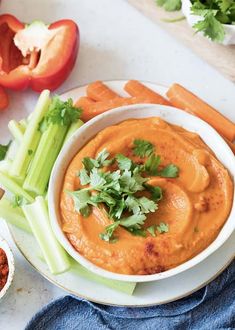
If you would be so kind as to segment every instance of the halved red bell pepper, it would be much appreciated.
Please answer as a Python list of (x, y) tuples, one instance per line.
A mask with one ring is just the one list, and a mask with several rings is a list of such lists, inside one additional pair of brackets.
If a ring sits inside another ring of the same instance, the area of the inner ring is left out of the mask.
[(69, 75), (75, 63), (79, 46), (79, 32), (78, 27), (74, 21), (70, 20), (61, 20), (47, 26), (43, 23), (39, 21), (34, 22), (28, 26), (22, 23), (15, 17), (8, 14), (0, 15), (0, 85), (15, 90), (23, 90), (29, 87), (40, 93), (43, 89), (48, 89), (53, 90), (60, 86)]

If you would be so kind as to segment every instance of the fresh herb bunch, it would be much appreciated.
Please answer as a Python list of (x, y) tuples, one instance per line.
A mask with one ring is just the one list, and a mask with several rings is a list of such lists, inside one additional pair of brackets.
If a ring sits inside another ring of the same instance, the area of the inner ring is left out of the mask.
[[(207, 37), (213, 41), (218, 42), (223, 42), (225, 35), (223, 24), (235, 24), (235, 0), (191, 0), (192, 5), (191, 10), (192, 14), (203, 17), (193, 26), (197, 32), (201, 32)], [(167, 11), (173, 11), (180, 10), (182, 5), (181, 0), (156, 0), (157, 5), (163, 7)]]
[[(115, 231), (120, 225), (134, 235), (146, 237), (146, 232), (143, 228), (146, 218), (146, 213), (155, 212), (158, 208), (158, 203), (162, 198), (162, 191), (160, 187), (147, 184), (148, 179), (146, 175), (158, 176), (174, 178), (178, 176), (178, 166), (171, 164), (159, 170), (161, 160), (160, 156), (154, 154), (154, 145), (147, 141), (143, 140), (134, 140), (133, 154), (141, 158), (146, 158), (145, 162), (141, 164), (134, 163), (131, 159), (121, 154), (117, 154), (115, 158), (109, 159), (110, 154), (106, 149), (102, 150), (95, 159), (87, 157), (83, 158), (83, 167), (78, 174), (81, 185), (87, 187), (68, 193), (74, 199), (75, 210), (79, 212), (86, 218), (90, 215), (92, 206), (100, 206), (101, 202), (106, 208), (108, 216), (115, 222), (105, 228), (105, 232), (100, 234), (100, 239), (110, 242), (118, 240), (114, 235)], [(166, 227), (168, 228), (167, 224), (162, 223), (165, 229), (161, 230), (161, 225), (148, 230), (151, 235), (155, 236), (155, 229), (160, 233), (167, 232)], [(102, 170), (103, 168), (112, 164), (118, 169), (111, 172)], [(140, 192), (149, 192), (150, 197), (140, 196)]]

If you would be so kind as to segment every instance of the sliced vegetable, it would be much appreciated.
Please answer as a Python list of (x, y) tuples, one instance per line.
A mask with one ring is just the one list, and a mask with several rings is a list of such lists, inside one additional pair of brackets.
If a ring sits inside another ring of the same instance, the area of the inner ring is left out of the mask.
[(52, 274), (58, 274), (62, 273), (66, 271), (70, 268), (70, 262), (67, 254), (63, 248), (59, 243), (56, 238), (52, 230), (50, 223), (47, 206), (46, 202), (44, 198), (40, 196), (36, 198), (34, 203), (22, 206), (23, 211), (25, 216), (29, 223), (33, 233), (41, 249), (44, 258)]
[(0, 47), (0, 85), (7, 88), (18, 90), (22, 90), (30, 87), (34, 90), (40, 92), (46, 88), (53, 90), (57, 88), (67, 78), (73, 67), (76, 59), (79, 45), (79, 32), (76, 23), (71, 20), (61, 20), (47, 26), (42, 21), (36, 21), (31, 24), (23, 24), (14, 16), (8, 14), (0, 16), (0, 38), (1, 42)]
[(233, 123), (212, 107), (198, 97), (194, 94), (182, 86), (178, 84), (173, 84), (168, 91), (167, 95), (171, 103), (176, 107), (184, 110), (199, 117), (204, 120), (217, 130), (219, 133), (232, 142), (235, 138), (235, 124)]
[[(30, 163), (33, 157), (33, 153), (35, 152), (38, 145), (41, 137), (41, 133), (39, 129), (39, 125), (48, 109), (50, 103), (50, 99), (49, 97), (50, 93), (48, 90), (44, 90), (41, 94), (39, 98), (35, 109), (32, 115), (32, 117), (26, 129), (22, 142), (19, 147), (19, 149), (13, 162), (10, 172), (11, 176), (16, 177), (22, 180), (26, 177), (26, 174)], [(31, 149), (32, 153), (30, 151)]]
[(131, 80), (127, 82), (124, 88), (126, 92), (132, 96), (132, 97), (136, 97), (143, 100), (142, 101), (142, 102), (151, 103), (153, 103), (165, 105), (171, 105), (170, 102), (163, 97), (159, 94), (153, 91), (149, 88), (144, 85), (138, 81), (136, 80)]
[(64, 141), (65, 144), (75, 132), (84, 124), (82, 120), (78, 120), (78, 121), (71, 124), (68, 131)]
[(96, 101), (104, 101), (111, 100), (120, 96), (113, 91), (102, 82), (101, 81), (97, 81), (88, 85), (87, 90), (87, 96), (92, 99)]
[(9, 103), (9, 99), (7, 94), (2, 86), (0, 86), (0, 111), (6, 109), (8, 107)]
[(26, 178), (23, 185), (24, 189), (33, 192), (38, 195), (43, 195), (46, 191), (53, 166), (61, 149), (69, 127), (73, 122), (77, 122), (80, 115), (80, 109), (73, 107), (72, 100), (70, 99), (64, 102), (57, 97), (52, 99), (49, 109), (41, 125), (42, 130), (44, 130), (37, 149)]
[(28, 222), (25, 217), (23, 212), (20, 207), (13, 207), (11, 201), (10, 202), (7, 198), (3, 197), (0, 201), (0, 217), (2, 218), (12, 225), (16, 226), (16, 227), (21, 229), (27, 232), (32, 233), (31, 227), (30, 227)]
[(21, 125), (14, 120), (11, 120), (8, 124), (8, 128), (10, 132), (14, 138), (15, 139), (19, 142), (22, 142), (25, 130), (23, 129)]
[(34, 200), (32, 196), (28, 193), (17, 183), (5, 173), (0, 172), (0, 186), (6, 190), (11, 192), (11, 193), (15, 195), (19, 195), (23, 197), (30, 203), (32, 203)]

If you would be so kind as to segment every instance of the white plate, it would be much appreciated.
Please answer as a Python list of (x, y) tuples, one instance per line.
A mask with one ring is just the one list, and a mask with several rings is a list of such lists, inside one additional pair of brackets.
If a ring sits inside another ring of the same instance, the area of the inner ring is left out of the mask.
[[(133, 296), (129, 296), (125, 294), (114, 291), (99, 284), (89, 281), (70, 272), (55, 276), (51, 275), (48, 270), (46, 265), (38, 258), (39, 252), (39, 248), (35, 242), (34, 238), (30, 235), (16, 228), (10, 226), (11, 233), (18, 247), (27, 260), (46, 278), (53, 283), (70, 293), (75, 295), (98, 303), (122, 306), (147, 306), (166, 303), (179, 299), (190, 294), (203, 286), (220, 274), (230, 263), (233, 259), (235, 254), (234, 242), (235, 238), (234, 232), (224, 245), (217, 251), (205, 260), (196, 266), (186, 271), (171, 278), (159, 280), (155, 282), (143, 283), (138, 284)], [(85, 94), (85, 86), (68, 92), (63, 95), (66, 98), (71, 97), (75, 100)], [(127, 95), (121, 91), (126, 81), (112, 81), (107, 83), (111, 88), (120, 94)], [(148, 83), (144, 83), (149, 87), (164, 95), (166, 91), (166, 87)]]

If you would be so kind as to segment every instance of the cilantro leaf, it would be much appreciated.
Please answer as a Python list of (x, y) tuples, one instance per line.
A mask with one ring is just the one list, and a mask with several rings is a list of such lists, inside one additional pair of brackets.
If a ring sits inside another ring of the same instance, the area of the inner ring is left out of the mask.
[(56, 124), (62, 126), (68, 126), (72, 123), (77, 121), (80, 117), (82, 110), (78, 108), (73, 105), (73, 101), (70, 97), (67, 101), (64, 101), (60, 100), (58, 96), (55, 96), (52, 100), (48, 110), (44, 118), (41, 123), (40, 122), (39, 128), (41, 132), (44, 132), (50, 124), (54, 125)]
[(203, 19), (198, 22), (193, 26), (196, 30), (198, 32), (203, 32), (204, 36), (205, 36), (212, 40), (212, 41), (221, 42), (224, 40), (225, 33), (223, 25), (217, 20), (213, 11), (212, 10), (208, 10)]
[(98, 168), (99, 166), (99, 164), (97, 160), (87, 157), (84, 157), (82, 161), (84, 167), (89, 173), (94, 167)]
[(162, 222), (156, 227), (158, 232), (161, 234), (163, 233), (167, 233), (169, 231), (169, 227), (168, 224)]
[(138, 229), (130, 227), (131, 228), (126, 228), (126, 230), (130, 232), (132, 235), (137, 236), (146, 237), (146, 230), (142, 229)]
[(154, 237), (156, 237), (156, 232), (155, 234), (156, 229), (156, 225), (153, 225), (149, 227), (148, 226), (147, 231)]
[(145, 171), (151, 175), (157, 175), (158, 173), (158, 166), (160, 165), (161, 159), (159, 155), (152, 154), (147, 160), (145, 163)]
[(173, 178), (177, 177), (179, 173), (179, 169), (176, 165), (172, 164), (170, 164), (168, 165), (162, 169), (159, 173), (160, 176), (163, 177)]
[(68, 191), (67, 193), (73, 198), (75, 210), (77, 211), (85, 217), (87, 217), (90, 215), (91, 211), (89, 204), (90, 202), (90, 192), (87, 190), (81, 189), (83, 190), (73, 191), (74, 192)]
[(151, 193), (151, 199), (156, 202), (160, 201), (162, 199), (162, 195), (163, 196), (161, 187), (157, 186), (153, 186), (148, 184), (145, 184), (145, 188)]
[(132, 160), (128, 158), (121, 154), (117, 154), (116, 157), (115, 157), (118, 163), (119, 168), (122, 170), (130, 170), (132, 166), (133, 163)]
[(180, 10), (182, 5), (181, 0), (156, 0), (156, 4), (159, 6), (163, 7), (166, 11), (176, 11)]
[(145, 140), (139, 139), (135, 139), (134, 142), (134, 146), (133, 150), (135, 155), (141, 157), (141, 158), (148, 157), (153, 153), (155, 148), (153, 144), (150, 142)]
[(101, 239), (107, 242), (113, 243), (116, 242), (117, 238), (116, 239), (113, 235), (115, 231), (118, 227), (120, 223), (121, 222), (118, 221), (114, 222), (114, 223), (110, 225), (105, 228), (105, 232), (100, 234), (101, 235), (99, 235)]
[(135, 228), (136, 229), (140, 229), (141, 225), (143, 225), (145, 220), (146, 220), (146, 216), (143, 214), (134, 214), (134, 215), (124, 218), (123, 217), (120, 221), (120, 225), (121, 225), (128, 228), (131, 227)]
[(0, 143), (0, 161), (5, 159), (5, 157), (11, 143), (10, 141), (7, 145), (1, 145)]
[(104, 149), (99, 153), (98, 154), (96, 158), (97, 163), (98, 161), (99, 167), (108, 166), (113, 163), (113, 159), (108, 160), (107, 158), (108, 158), (110, 154), (109, 153), (106, 149)]
[(101, 192), (95, 195), (91, 196), (91, 198), (90, 200), (95, 204), (104, 203), (108, 205), (109, 206), (116, 205), (116, 202), (114, 198), (108, 193), (104, 191)]
[(86, 184), (90, 183), (90, 178), (86, 169), (84, 168), (79, 171), (79, 176), (81, 184), (82, 185), (88, 185)]
[(101, 190), (102, 188), (106, 183), (106, 181), (104, 177), (103, 173), (96, 168), (93, 168), (90, 175), (90, 184), (93, 189), (97, 190)]

